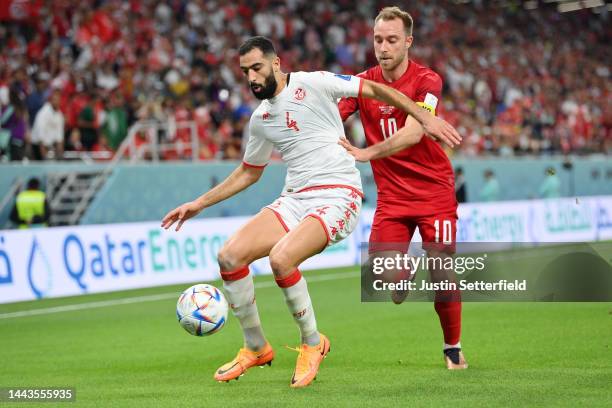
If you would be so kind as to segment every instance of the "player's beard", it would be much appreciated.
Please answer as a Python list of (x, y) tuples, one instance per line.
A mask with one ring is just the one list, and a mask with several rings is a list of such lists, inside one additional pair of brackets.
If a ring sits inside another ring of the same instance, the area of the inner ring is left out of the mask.
[[(277, 88), (277, 82), (273, 73), (266, 77), (263, 85), (260, 85), (259, 91), (255, 91), (253, 83), (250, 83), (250, 87), (253, 94), (257, 99), (261, 100), (268, 99), (274, 96), (274, 94)], [(254, 85), (259, 85), (258, 83)]]

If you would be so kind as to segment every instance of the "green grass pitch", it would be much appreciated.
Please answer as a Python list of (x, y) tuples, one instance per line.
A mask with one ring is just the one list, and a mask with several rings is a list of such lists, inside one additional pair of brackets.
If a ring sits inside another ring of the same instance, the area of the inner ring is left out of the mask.
[(359, 273), (353, 268), (306, 272), (320, 330), (330, 338), (332, 350), (322, 365), (317, 379), (309, 388), (292, 390), (289, 385), (297, 354), (283, 347), (298, 345), (298, 331), (271, 276), (257, 277), (257, 299), (265, 333), (277, 352), (272, 367), (253, 368), (238, 381), (218, 383), (211, 378), (215, 369), (233, 357), (242, 343), (239, 327), (233, 317), (222, 331), (210, 337), (200, 338), (189, 336), (176, 322), (175, 301), (184, 285), (6, 305), (0, 305), (0, 315), (17, 311), (147, 295), (170, 293), (165, 299), (43, 315), (0, 319), (0, 386), (68, 386), (76, 388), (77, 403), (55, 404), (38, 404), (43, 406), (216, 407), (255, 406), (445, 406), (449, 407), (500, 406), (609, 406), (612, 402), (612, 303), (465, 303), (463, 309), (463, 346), (470, 368), (464, 371), (446, 371), (441, 354), (442, 338), (437, 316), (431, 303), (410, 303), (399, 306), (388, 303), (360, 303)]

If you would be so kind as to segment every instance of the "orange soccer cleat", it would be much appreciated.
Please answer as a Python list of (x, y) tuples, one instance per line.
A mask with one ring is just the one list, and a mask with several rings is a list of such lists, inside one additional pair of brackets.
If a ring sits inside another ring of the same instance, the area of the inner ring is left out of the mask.
[(268, 342), (260, 351), (253, 351), (246, 348), (241, 348), (234, 359), (220, 367), (214, 374), (214, 379), (220, 382), (223, 381), (227, 382), (233, 379), (237, 379), (245, 373), (250, 368), (256, 366), (262, 366), (266, 365), (270, 366), (274, 357), (274, 352), (270, 344)]
[(330, 343), (326, 335), (320, 334), (320, 343), (316, 346), (310, 346), (306, 344), (302, 344), (299, 348), (289, 348), (295, 351), (299, 352), (294, 373), (290, 385), (293, 388), (307, 387), (316, 377), (320, 364), (330, 351)]

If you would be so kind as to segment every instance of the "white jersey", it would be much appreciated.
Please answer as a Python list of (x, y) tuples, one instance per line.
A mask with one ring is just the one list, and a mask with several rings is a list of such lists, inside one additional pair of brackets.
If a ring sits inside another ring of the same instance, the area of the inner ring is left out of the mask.
[(64, 140), (64, 116), (60, 110), (56, 111), (53, 108), (50, 102), (46, 102), (38, 112), (35, 117), (34, 124), (32, 130), (32, 143), (40, 143), (46, 146), (51, 146)]
[(315, 186), (346, 185), (362, 191), (360, 174), (355, 165), (355, 159), (337, 142), (344, 134), (344, 129), (336, 101), (342, 97), (358, 97), (361, 89), (361, 78), (348, 75), (337, 75), (327, 72), (318, 72), (297, 72), (289, 74), (287, 86), (275, 97), (262, 101), (250, 118), (249, 130), (250, 134), (243, 161), (245, 165), (261, 167), (267, 165), (274, 147), (279, 151), (288, 168), (283, 192), (297, 192)]

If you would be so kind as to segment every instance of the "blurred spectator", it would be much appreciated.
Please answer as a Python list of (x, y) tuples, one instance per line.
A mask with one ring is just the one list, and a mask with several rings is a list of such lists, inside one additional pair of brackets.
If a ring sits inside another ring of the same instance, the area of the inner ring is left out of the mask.
[(488, 202), (498, 201), (500, 198), (500, 188), (498, 180), (497, 180), (493, 171), (489, 169), (484, 171), (484, 179), (485, 181), (479, 195), (481, 201)]
[(30, 122), (30, 126), (33, 126), (34, 121), (36, 114), (42, 107), (49, 96), (50, 92), (48, 85), (49, 74), (44, 72), (35, 77), (35, 87), (29, 95), (27, 96), (26, 101), (29, 117)]
[(49, 203), (44, 192), (40, 190), (40, 181), (36, 178), (32, 178), (28, 181), (26, 190), (22, 191), (17, 195), (14, 207), (11, 213), (10, 218), (20, 229), (24, 229), (34, 227), (41, 227), (47, 225), (50, 215)]
[(539, 188), (539, 196), (542, 198), (557, 198), (561, 196), (560, 188), (561, 186), (561, 182), (557, 174), (556, 175), (556, 170), (552, 167), (548, 167), (545, 172), (545, 178)]
[(80, 132), (78, 128), (73, 128), (70, 133), (67, 143), (68, 146), (71, 151), (75, 151), (80, 152), (84, 150), (82, 145), (81, 142), (81, 136)]
[[(21, 97), (16, 89), (7, 89), (5, 86), (0, 92), (0, 108), (0, 150), (13, 161), (21, 161), (26, 155), (26, 150), (29, 150), (29, 133), (28, 116), (25, 104)], [(5, 94), (8, 92), (8, 100)]]
[(467, 189), (466, 182), (462, 166), (455, 169), (455, 184), (456, 198), (458, 203), (463, 203), (467, 202)]
[(91, 150), (98, 141), (98, 136), (99, 124), (96, 117), (96, 106), (98, 101), (96, 92), (92, 92), (88, 96), (87, 102), (78, 115), (77, 125), (78, 124), (81, 140), (81, 144), (85, 150)]
[[(66, 119), (66, 136), (79, 127), (84, 151), (93, 149), (102, 127), (106, 130), (109, 147), (116, 149), (125, 136), (123, 117), (129, 126), (141, 118), (165, 122), (172, 119), (183, 106), (187, 109), (186, 121), (195, 120), (202, 158), (235, 157), (233, 137), (243, 127), (237, 119), (251, 113), (258, 103), (246, 87), (237, 63), (236, 49), (246, 37), (265, 33), (275, 42), (285, 71), (324, 70), (355, 74), (374, 64), (371, 33), (373, 17), (383, 4), (375, 0), (352, 1), (296, 0), (287, 1), (153, 0), (115, 1), (83, 0), (78, 3), (60, 0), (41, 3), (36, 16), (22, 21), (3, 21), (0, 27), (0, 82), (24, 95), (31, 122), (52, 86), (62, 90), (61, 108)], [(610, 79), (609, 14), (604, 7), (559, 14), (554, 3), (537, 2), (537, 8), (529, 11), (519, 2), (498, 2), (442, 0), (434, 2), (413, 2), (408, 10), (415, 18), (414, 37), (410, 57), (443, 75), (444, 85), (440, 114), (459, 129), (465, 140), (455, 153), (466, 156), (587, 153), (612, 153), (612, 85)], [(176, 145), (167, 158), (188, 158), (192, 155), (184, 133), (175, 127), (163, 140)], [(357, 134), (358, 121), (347, 122), (347, 135)], [(104, 120), (103, 99), (109, 96), (108, 120)], [(198, 122), (197, 111), (205, 113), (204, 123)], [(97, 95), (93, 105), (87, 102), (88, 95)]]
[(96, 144), (92, 147), (91, 151), (95, 154), (95, 157), (99, 160), (108, 160), (112, 159), (113, 155), (113, 150), (110, 146), (105, 132), (103, 131), (100, 135)]
[(108, 140), (108, 145), (112, 150), (116, 150), (127, 135), (128, 127), (128, 113), (124, 106), (123, 94), (116, 92), (112, 94), (105, 116), (103, 130)]
[(13, 113), (13, 110), (10, 103), (9, 90), (7, 86), (0, 86), (0, 157), (4, 157), (9, 152), (9, 148), (11, 136), (11, 132), (8, 128), (8, 123)]
[(64, 138), (64, 116), (60, 109), (60, 90), (54, 90), (51, 94), (49, 99), (38, 112), (34, 121), (32, 132), (32, 141), (35, 159), (46, 160), (49, 156), (50, 149), (53, 149), (53, 158), (60, 160), (63, 156)]
[(8, 127), (11, 131), (10, 148), (10, 157), (12, 161), (21, 161), (26, 155), (26, 151), (28, 151), (30, 147), (30, 135), (28, 114), (25, 102), (21, 96), (15, 91), (10, 92), (11, 104), (14, 110), (11, 118), (8, 123)]

